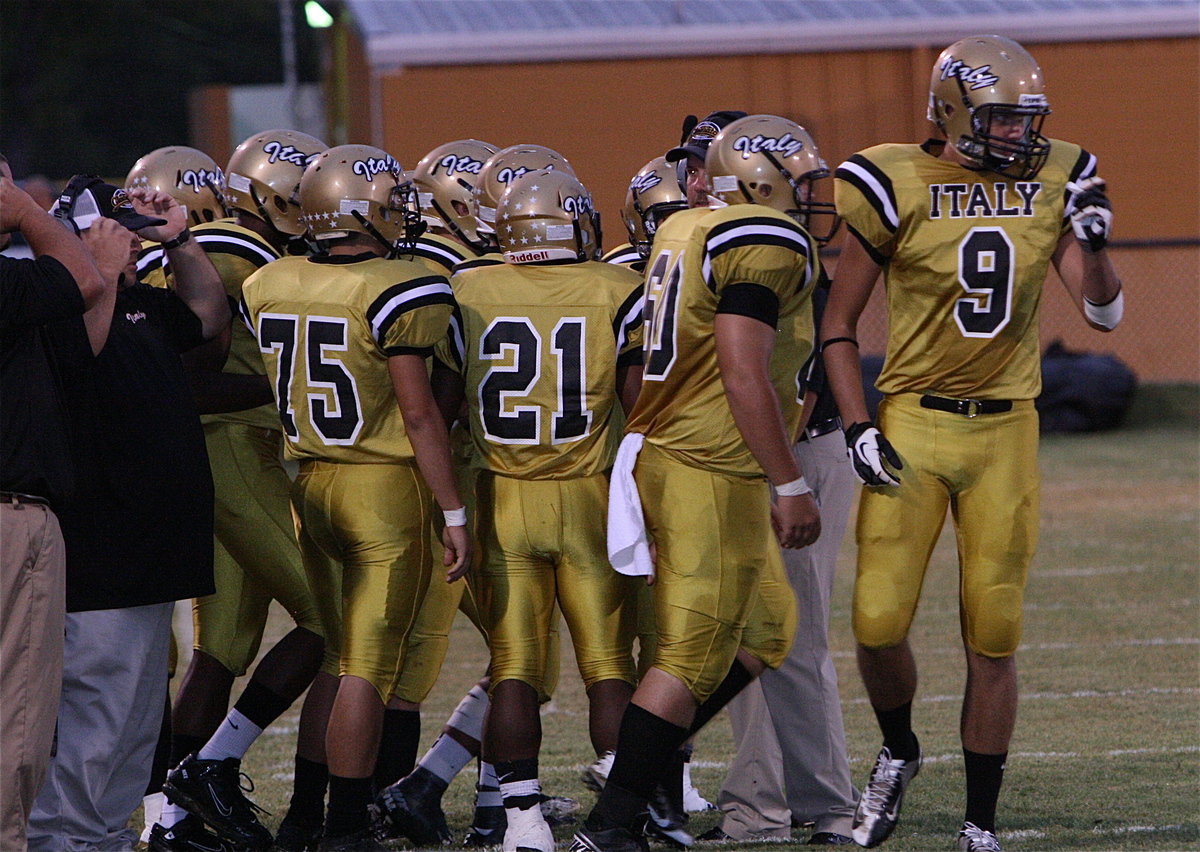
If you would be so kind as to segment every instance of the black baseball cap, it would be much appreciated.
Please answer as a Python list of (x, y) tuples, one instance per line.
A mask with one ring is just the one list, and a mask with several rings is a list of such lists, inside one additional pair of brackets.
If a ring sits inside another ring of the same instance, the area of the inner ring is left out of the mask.
[(124, 189), (105, 182), (96, 175), (74, 175), (49, 211), (56, 217), (73, 227), (77, 233), (86, 230), (100, 217), (112, 218), (130, 231), (137, 231), (147, 227), (167, 224), (165, 219), (143, 215), (135, 211), (129, 198)]
[(747, 112), (732, 110), (724, 110), (711, 113), (685, 133), (685, 138), (679, 146), (671, 149), (664, 155), (666, 160), (673, 163), (686, 159), (690, 154), (703, 160), (711, 142), (724, 127), (736, 120), (746, 116)]

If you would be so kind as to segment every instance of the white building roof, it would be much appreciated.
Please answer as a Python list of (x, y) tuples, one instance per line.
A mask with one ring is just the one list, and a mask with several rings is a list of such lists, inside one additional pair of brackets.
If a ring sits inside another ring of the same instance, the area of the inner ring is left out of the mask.
[(378, 71), (397, 66), (741, 54), (784, 53), (928, 46), (941, 47), (969, 33), (997, 32), (1027, 43), (1200, 36), (1200, 0), (345, 0), (366, 45), (369, 61)]

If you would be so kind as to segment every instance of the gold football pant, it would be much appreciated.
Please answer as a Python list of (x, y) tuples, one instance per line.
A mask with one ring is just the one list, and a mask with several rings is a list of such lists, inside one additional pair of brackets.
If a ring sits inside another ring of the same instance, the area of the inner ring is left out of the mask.
[(433, 499), (415, 463), (349, 464), (311, 460), (302, 462), (292, 490), (292, 501), (300, 523), (300, 547), (319, 603), (326, 632), (326, 663), (338, 659), (337, 674), (358, 676), (373, 683), (384, 703), (394, 692), (403, 662), (405, 645), (430, 581), (433, 557), (429, 532)]
[(857, 642), (868, 648), (888, 648), (901, 642), (907, 635), (916, 610), (927, 565), (949, 509), (955, 525), (960, 571), (960, 615), (963, 637), (971, 651), (993, 658), (1013, 655), (1021, 637), (1023, 595), (1029, 565), (1036, 547), (1039, 517), (1038, 420), (1033, 400), (1016, 401), (1011, 411), (973, 417), (919, 407), (919, 394), (901, 394), (886, 397), (879, 408), (878, 426), (899, 453), (904, 464), (899, 487), (863, 488), (857, 521), (858, 563), (853, 602), (853, 626)]
[(742, 634), (741, 647), (772, 670), (782, 665), (791, 649), (796, 634), (798, 614), (795, 594), (787, 578), (786, 570), (777, 537), (768, 522), (766, 546), (767, 560), (762, 572), (755, 601), (747, 617), (747, 622)]
[(547, 670), (556, 600), (568, 626), (584, 687), (603, 680), (617, 679), (636, 684), (631, 645), (636, 627), (633, 597), (638, 579), (620, 575), (609, 566), (606, 548), (606, 529), (608, 477), (604, 474), (561, 480), (521, 480), (481, 471), (477, 482), (478, 538), (481, 554), (478, 589), (480, 607), (492, 648), (492, 685), (511, 678), (530, 684), (544, 701), (550, 695)]
[[(772, 552), (778, 557), (778, 546), (771, 541), (769, 485), (761, 478), (720, 474), (683, 464), (647, 442), (639, 455), (635, 475), (649, 534), (656, 547), (656, 583), (652, 590), (658, 639), (653, 666), (683, 681), (699, 704), (708, 698), (725, 677), (735, 657)], [(774, 659), (776, 652), (766, 647), (765, 637), (756, 637), (760, 653)]]
[(298, 626), (323, 636), (317, 607), (302, 564), (288, 497), (290, 481), (280, 459), (282, 434), (276, 430), (235, 423), (213, 422), (203, 425), (215, 490), (214, 515), (215, 526), (214, 571), (216, 593), (193, 601), (194, 647), (217, 660), (236, 676), (243, 675), (258, 653), (271, 601), (278, 600)]

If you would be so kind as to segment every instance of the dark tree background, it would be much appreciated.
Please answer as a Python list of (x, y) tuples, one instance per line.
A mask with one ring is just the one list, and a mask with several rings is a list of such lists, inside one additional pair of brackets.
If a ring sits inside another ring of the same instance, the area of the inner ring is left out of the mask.
[[(205, 84), (267, 84), (283, 82), (278, 4), (269, 0), (0, 0), (0, 150), (8, 156), (16, 178), (40, 172), (58, 181), (80, 171), (122, 177), (140, 155), (163, 145), (188, 143), (188, 93), (193, 87)], [(305, 26), (300, 0), (290, 0), (294, 15), (299, 82), (316, 81), (319, 71), (319, 34)]]

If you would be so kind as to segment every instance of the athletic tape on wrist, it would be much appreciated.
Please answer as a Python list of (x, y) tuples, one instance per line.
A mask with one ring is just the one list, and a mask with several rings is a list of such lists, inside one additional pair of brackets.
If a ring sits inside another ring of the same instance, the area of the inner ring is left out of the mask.
[(465, 526), (467, 522), (465, 506), (457, 509), (445, 510), (443, 512), (444, 519), (447, 526)]
[(1089, 320), (1105, 328), (1110, 330), (1116, 327), (1123, 317), (1123, 288), (1111, 301), (1103, 305), (1099, 305), (1084, 297), (1084, 313)]
[(780, 485), (775, 488), (777, 495), (782, 497), (799, 496), (805, 494), (811, 493), (812, 490), (802, 475), (796, 479)]

